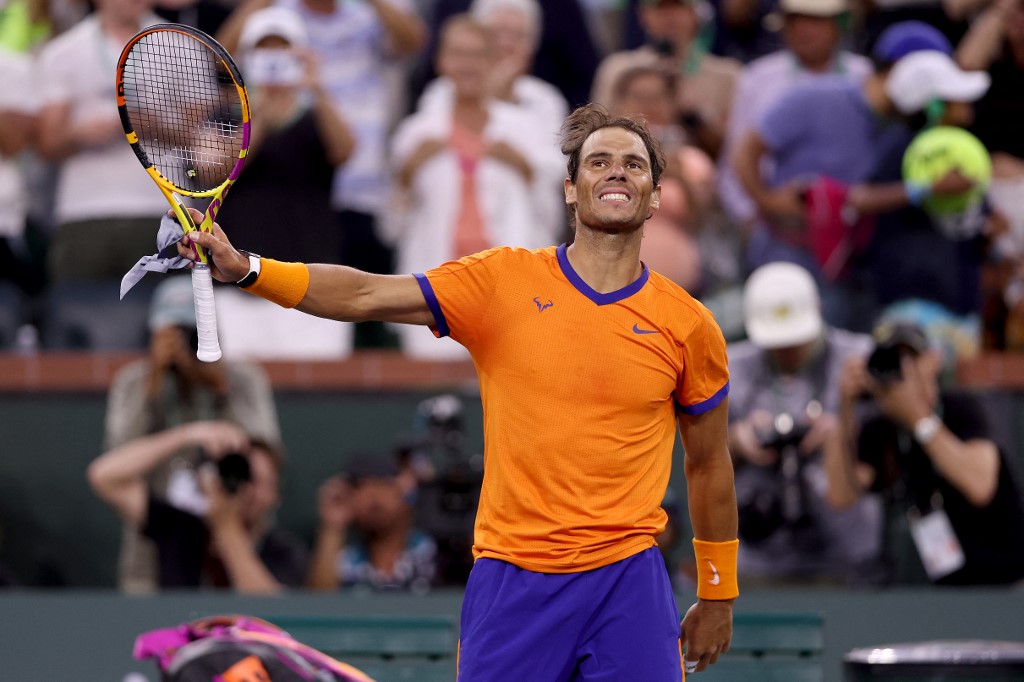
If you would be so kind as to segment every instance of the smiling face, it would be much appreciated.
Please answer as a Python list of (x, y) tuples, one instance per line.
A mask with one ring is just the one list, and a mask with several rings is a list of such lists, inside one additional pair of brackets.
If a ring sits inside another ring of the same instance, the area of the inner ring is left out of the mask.
[(622, 232), (637, 230), (658, 206), (661, 191), (653, 182), (651, 161), (645, 145), (639, 136), (623, 128), (606, 126), (589, 135), (580, 150), (579, 168), (575, 182), (567, 178), (565, 182), (566, 203), (575, 206), (577, 224), (596, 230)]

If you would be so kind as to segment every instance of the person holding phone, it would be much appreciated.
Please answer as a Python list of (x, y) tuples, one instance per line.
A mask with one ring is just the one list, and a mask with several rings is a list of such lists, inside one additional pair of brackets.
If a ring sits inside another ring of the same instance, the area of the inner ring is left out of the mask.
[[(218, 217), (243, 226), (246, 242), (254, 252), (283, 253), (288, 260), (318, 259), (337, 252), (339, 235), (330, 201), (331, 184), (335, 169), (344, 165), (356, 146), (351, 129), (325, 91), (318, 73), (318, 59), (308, 48), (307, 30), (300, 17), (289, 9), (274, 6), (251, 13), (243, 26), (237, 55), (244, 80), (251, 93), (253, 136), (249, 154), (239, 182), (232, 190), (232, 200), (223, 207)], [(275, 223), (255, 218), (287, 212), (293, 227), (283, 238)]]

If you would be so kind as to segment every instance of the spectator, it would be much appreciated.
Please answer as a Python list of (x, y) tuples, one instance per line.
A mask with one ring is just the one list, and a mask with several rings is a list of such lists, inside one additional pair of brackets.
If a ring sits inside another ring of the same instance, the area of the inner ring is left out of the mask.
[(953, 45), (958, 44), (968, 29), (967, 19), (990, 0), (873, 0), (863, 4), (861, 15), (861, 48), (867, 50), (873, 49), (886, 31), (895, 24), (911, 21), (933, 27), (944, 36)]
[(877, 499), (863, 498), (852, 508), (839, 512), (827, 505), (823, 483), (822, 446), (835, 429), (839, 403), (838, 379), (848, 358), (865, 356), (871, 349), (871, 337), (827, 326), (822, 320), (817, 289), (810, 274), (795, 264), (778, 262), (765, 265), (751, 273), (744, 292), (744, 311), (749, 341), (731, 344), (728, 350), (731, 381), (729, 447), (736, 461), (736, 484), (741, 538), (740, 569), (749, 581), (786, 582), (818, 581), (865, 585), (878, 578), (881, 543), (881, 509)]
[(37, 109), (35, 105), (35, 91), (32, 80), (30, 59), (27, 55), (14, 53), (0, 47), (0, 280), (11, 280), (25, 293), (33, 293), (40, 288), (42, 276), (34, 269), (26, 238), (26, 220), (28, 207), (27, 190), (20, 163), (21, 154), (34, 143), (37, 123)]
[(596, 75), (591, 100), (607, 106), (611, 103), (614, 85), (623, 72), (631, 67), (657, 65), (678, 75), (676, 94), (681, 118), (693, 142), (711, 156), (716, 159), (722, 143), (740, 66), (737, 62), (706, 53), (705, 48), (697, 39), (702, 19), (698, 12), (699, 0), (644, 0), (638, 8), (639, 17), (648, 38), (648, 44), (637, 49), (613, 53), (603, 60)]
[[(500, 245), (537, 248), (554, 243), (564, 222), (564, 199), (559, 201), (559, 183), (564, 176), (563, 157), (553, 142), (545, 139), (534, 118), (521, 108), (489, 97), (486, 84), (492, 65), (491, 36), (486, 28), (464, 14), (450, 18), (442, 33), (437, 70), (453, 84), (453, 98), (448, 104), (428, 105), (398, 125), (393, 141), (393, 164), (396, 169), (396, 185), (402, 193), (389, 223), (398, 252), (398, 272), (420, 272), (432, 263), (451, 260)], [(404, 352), (415, 357), (442, 359), (469, 359), (465, 349), (448, 338), (440, 343), (427, 328), (402, 324), (398, 329)]]
[(990, 330), (989, 347), (1017, 349), (1024, 348), (1024, 197), (1024, 137), (1016, 123), (1024, 107), (1024, 5), (1019, 0), (995, 0), (978, 16), (958, 47), (956, 57), (962, 68), (986, 70), (993, 81), (988, 91), (975, 105), (975, 118), (971, 128), (992, 155), (993, 179), (988, 192), (989, 201), (1004, 229), (995, 237), (991, 273), (996, 281), (988, 305), (986, 325)]
[[(533, 75), (557, 88), (567, 102), (574, 106), (584, 103), (588, 100), (592, 81), (600, 56), (590, 31), (584, 10), (578, 0), (544, 0), (538, 44), (535, 47), (532, 70)], [(451, 16), (471, 11), (473, 0), (437, 0), (431, 3), (429, 45), (416, 69), (411, 89), (414, 93), (422, 91), (426, 84), (436, 77), (434, 60), (441, 28)], [(514, 4), (523, 6), (528, 3), (518, 2)]]
[[(535, 115), (537, 124), (550, 133), (552, 141), (556, 139), (562, 122), (568, 113), (568, 104), (557, 88), (529, 73), (539, 44), (543, 9), (537, 0), (475, 0), (470, 7), (469, 14), (490, 30), (494, 46), (494, 60), (488, 76), (487, 91), (495, 99), (517, 105)], [(440, 100), (448, 103), (454, 95), (452, 82), (447, 77), (439, 77), (430, 82), (422, 95), (418, 108), (425, 108)]]
[(114, 70), (123, 46), (143, 27), (160, 22), (146, 0), (96, 0), (96, 11), (43, 47), (38, 60), (41, 103), (38, 149), (43, 158), (60, 163), (54, 210), (57, 227), (50, 246), (49, 269), (53, 282), (80, 279), (118, 279), (144, 254), (152, 252), (153, 228), (168, 207), (160, 192), (140, 166), (125, 138), (114, 104)]
[(715, 52), (735, 58), (743, 62), (748, 63), (783, 48), (784, 38), (777, 29), (775, 21), (780, 0), (717, 0), (718, 9)]
[[(850, 236), (851, 242), (866, 230), (857, 219), (920, 204), (928, 193), (957, 195), (971, 188), (971, 183), (953, 169), (930, 187), (912, 187), (902, 182), (900, 160), (915, 131), (925, 125), (925, 110), (933, 100), (947, 102), (942, 122), (957, 124), (970, 112), (969, 103), (982, 95), (988, 84), (984, 74), (962, 72), (948, 56), (949, 44), (933, 29), (915, 24), (897, 24), (879, 39), (876, 71), (861, 83), (839, 78), (818, 79), (790, 91), (776, 103), (738, 143), (731, 163), (744, 187), (758, 209), (760, 218), (751, 235), (746, 258), (751, 268), (779, 259), (800, 263), (822, 280), (824, 312), (829, 323), (848, 328), (868, 328), (873, 314), (860, 311), (876, 291), (864, 293), (858, 277), (842, 278), (843, 270), (830, 261), (835, 253), (810, 250), (818, 223), (807, 225), (805, 197), (821, 183), (839, 185), (831, 201), (840, 225), (851, 231), (860, 226), (862, 233)], [(883, 255), (900, 259), (932, 247), (920, 247), (895, 253), (873, 247)], [(898, 267), (890, 262), (887, 270), (877, 270), (881, 277), (899, 277)], [(769, 160), (774, 170), (771, 178), (761, 177), (762, 161)], [(932, 242), (940, 237), (930, 226), (926, 236)], [(900, 285), (908, 292), (915, 283), (905, 280)], [(887, 239), (891, 237), (880, 227), (875, 233)], [(822, 268), (829, 265), (827, 282)]]
[[(320, 58), (320, 74), (324, 88), (355, 135), (355, 149), (347, 162), (335, 171), (331, 198), (341, 232), (340, 253), (334, 256), (323, 250), (316, 260), (320, 262), (336, 262), (377, 273), (392, 273), (393, 253), (382, 241), (378, 229), (378, 218), (390, 195), (387, 162), (388, 133), (400, 108), (399, 93), (393, 85), (397, 59), (417, 53), (424, 45), (425, 29), (412, 0), (369, 0), (365, 2), (337, 2), (333, 0), (247, 0), (226, 22), (217, 36), (229, 50), (236, 49), (244, 23), (251, 13), (272, 4), (295, 11), (305, 24), (310, 50)], [(356, 346), (385, 343), (379, 323), (356, 326)]]
[(195, 27), (211, 35), (215, 34), (231, 14), (230, 5), (219, 0), (154, 0), (154, 11), (168, 22), (180, 23)]
[[(253, 126), (251, 145), (242, 176), (218, 217), (245, 224), (246, 244), (256, 253), (283, 253), (288, 261), (315, 261), (338, 252), (341, 237), (331, 205), (330, 195), (333, 174), (349, 157), (355, 145), (354, 136), (322, 86), (318, 76), (316, 55), (309, 52), (306, 28), (298, 14), (283, 7), (267, 7), (249, 15), (241, 32), (238, 58), (251, 95)], [(231, 288), (219, 293), (216, 300), (221, 327), (221, 344), (226, 358), (249, 360), (284, 359), (339, 359), (351, 353), (352, 325), (322, 321), (285, 310)], [(286, 230), (263, 216), (289, 214), (291, 226)]]
[[(953, 585), (1008, 584), (1024, 579), (1024, 507), (1004, 454), (994, 441), (981, 406), (971, 395), (940, 389), (938, 378), (942, 363), (940, 354), (930, 349), (927, 336), (914, 324), (885, 322), (875, 332), (877, 352), (868, 359), (852, 359), (843, 370), (840, 386), (841, 398), (838, 428), (831, 434), (825, 449), (829, 502), (843, 510), (871, 491), (884, 492), (893, 523), (906, 520), (919, 556), (931, 581)], [(863, 394), (871, 396), (873, 409), (867, 410), (858, 402)], [(907, 570), (894, 565), (896, 580), (907, 580)], [(908, 545), (905, 530), (898, 539)]]
[[(220, 421), (195, 421), (133, 440), (106, 452), (90, 464), (87, 478), (97, 495), (114, 508), (125, 521), (145, 534), (157, 547), (160, 588), (192, 588), (206, 586), (229, 588), (244, 594), (273, 594), (285, 587), (301, 587), (306, 569), (306, 550), (298, 540), (272, 523), (272, 515), (281, 502), (279, 488), (283, 459), (279, 451), (267, 443), (253, 440), (237, 425)], [(194, 449), (210, 460), (192, 471), (179, 470), (178, 485), (170, 489), (166, 498), (156, 494), (147, 483), (147, 478), (185, 449)]]
[[(280, 441), (280, 428), (269, 382), (259, 366), (225, 361), (202, 363), (196, 359), (196, 320), (190, 277), (172, 274), (157, 286), (153, 294), (149, 324), (151, 337), (148, 357), (127, 364), (114, 376), (108, 396), (103, 447), (111, 450), (142, 438), (197, 421), (223, 420), (238, 424), (254, 437), (271, 443)], [(118, 583), (123, 591), (142, 592), (154, 590), (158, 584), (152, 546), (138, 535), (133, 524), (129, 524), (123, 537)], [(165, 495), (171, 471), (195, 464), (195, 448), (183, 446), (181, 450), (151, 471), (149, 481), (155, 494)]]
[(714, 165), (703, 151), (686, 143), (686, 133), (678, 123), (674, 75), (653, 66), (631, 68), (623, 73), (615, 87), (612, 111), (619, 115), (640, 114), (647, 121), (654, 136), (658, 138), (666, 157), (667, 165), (661, 179), (661, 200), (659, 208), (644, 224), (644, 237), (641, 243), (641, 260), (654, 270), (667, 277), (691, 293), (698, 292), (702, 279), (702, 264), (697, 235), (713, 205), (714, 195), (713, 185)]
[[(335, 253), (339, 239), (330, 204), (330, 189), (334, 169), (347, 161), (355, 146), (353, 134), (336, 109), (319, 80), (316, 55), (306, 51), (308, 39), (305, 26), (297, 13), (282, 7), (271, 7), (249, 14), (241, 33), (237, 55), (250, 95), (253, 123), (252, 138), (242, 178), (219, 215), (245, 224), (246, 243), (259, 252), (281, 252), (286, 261), (314, 260), (328, 253)], [(290, 216), (291, 228), (283, 232), (276, 225), (259, 217), (286, 213)]]
[(756, 216), (756, 208), (741, 187), (732, 166), (731, 153), (736, 144), (782, 96), (797, 86), (828, 76), (842, 76), (853, 82), (862, 82), (872, 70), (870, 59), (840, 49), (843, 32), (842, 25), (850, 14), (849, 0), (781, 0), (778, 8), (782, 18), (781, 34), (784, 42), (783, 48), (755, 60), (745, 66), (738, 80), (719, 168), (718, 185), (723, 207), (736, 222), (750, 228)]
[(436, 571), (436, 546), (434, 540), (414, 526), (412, 504), (416, 483), (412, 471), (400, 469), (396, 458), (384, 454), (368, 453), (355, 456), (343, 476), (332, 477), (322, 484), (318, 495), (319, 527), (308, 582), (309, 588), (326, 591), (358, 587), (386, 590), (428, 591), (434, 580)]
[(0, 51), (8, 51), (18, 53), (31, 53), (51, 36), (52, 30), (50, 17), (51, 9), (49, 0), (10, 0), (0, 7)]

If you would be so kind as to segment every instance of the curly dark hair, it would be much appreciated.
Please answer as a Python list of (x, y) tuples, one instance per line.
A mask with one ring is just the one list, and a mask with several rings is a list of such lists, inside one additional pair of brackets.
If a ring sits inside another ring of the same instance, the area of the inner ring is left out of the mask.
[[(613, 127), (621, 128), (637, 135), (643, 143), (650, 159), (653, 184), (657, 186), (666, 163), (660, 144), (651, 133), (644, 118), (630, 116), (612, 116), (603, 106), (591, 103), (578, 107), (563, 122), (561, 130), (561, 151), (568, 157), (567, 166), (568, 177), (573, 184), (577, 181), (582, 147), (591, 134), (601, 129)], [(576, 211), (574, 205), (567, 205), (567, 211), (571, 229), (575, 230)]]
[(578, 107), (564, 121), (561, 130), (561, 152), (568, 156), (567, 168), (569, 180), (575, 184), (578, 173), (582, 146), (591, 134), (601, 129), (615, 127), (624, 129), (637, 135), (643, 143), (650, 159), (653, 184), (657, 186), (666, 164), (665, 158), (660, 145), (651, 133), (644, 118), (630, 116), (611, 116), (603, 106), (591, 103)]

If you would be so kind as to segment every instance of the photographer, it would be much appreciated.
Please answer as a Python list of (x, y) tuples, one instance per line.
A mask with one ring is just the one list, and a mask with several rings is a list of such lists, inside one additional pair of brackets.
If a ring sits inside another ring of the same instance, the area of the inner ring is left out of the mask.
[[(153, 291), (148, 322), (150, 341), (147, 355), (127, 364), (115, 374), (108, 394), (104, 428), (104, 450), (111, 450), (146, 435), (151, 435), (179, 425), (197, 421), (225, 420), (239, 425), (252, 437), (271, 442), (280, 442), (280, 428), (270, 383), (263, 369), (255, 363), (223, 360), (207, 364), (195, 358), (198, 341), (193, 290), (190, 276), (171, 275), (162, 279)], [(156, 557), (153, 545), (126, 523), (119, 560), (118, 581), (121, 590), (131, 593), (150, 593), (158, 588)], [(148, 483), (159, 498), (165, 495), (169, 472), (175, 469), (193, 465), (195, 452), (193, 448), (168, 459), (148, 475)]]
[(307, 583), (312, 590), (333, 591), (339, 588), (367, 587), (377, 590), (406, 590), (423, 594), (435, 580), (437, 545), (431, 537), (414, 526), (413, 501), (417, 485), (415, 475), (409, 468), (400, 466), (397, 458), (387, 454), (368, 453), (355, 456), (344, 475), (331, 477), (321, 485), (318, 495), (319, 528)]
[(863, 585), (876, 579), (880, 547), (881, 510), (877, 499), (866, 498), (842, 513), (826, 505), (821, 447), (835, 429), (839, 398), (837, 386), (841, 368), (849, 358), (866, 355), (871, 345), (870, 337), (824, 326), (817, 287), (808, 272), (797, 265), (779, 262), (766, 265), (751, 273), (744, 290), (744, 315), (749, 341), (730, 345), (728, 350), (731, 381), (729, 448), (736, 461), (736, 484), (741, 538), (740, 569), (749, 580), (770, 583), (821, 581)]
[[(285, 586), (302, 586), (306, 564), (306, 549), (288, 533), (272, 525), (272, 514), (279, 504), (279, 486), (282, 454), (268, 443), (252, 441), (240, 427), (224, 421), (197, 421), (133, 440), (103, 454), (89, 465), (88, 480), (96, 494), (115, 509), (123, 519), (153, 541), (157, 549), (160, 588), (177, 588), (206, 586), (231, 588), (245, 594), (273, 594)], [(199, 449), (201, 464), (196, 468), (180, 468), (172, 472), (166, 499), (156, 495), (147, 482), (149, 475), (184, 450)]]
[[(884, 491), (891, 511), (889, 520), (899, 523), (903, 518), (928, 577), (935, 583), (961, 585), (1014, 583), (1024, 578), (1024, 507), (1004, 456), (994, 441), (979, 402), (970, 395), (941, 390), (938, 379), (941, 368), (941, 354), (929, 348), (927, 337), (919, 327), (905, 323), (883, 323), (875, 331), (876, 349), (868, 360), (852, 360), (843, 370), (839, 427), (830, 437), (825, 449), (829, 502), (837, 509), (847, 508), (872, 491)], [(866, 395), (874, 400), (866, 405), (860, 400)]]

